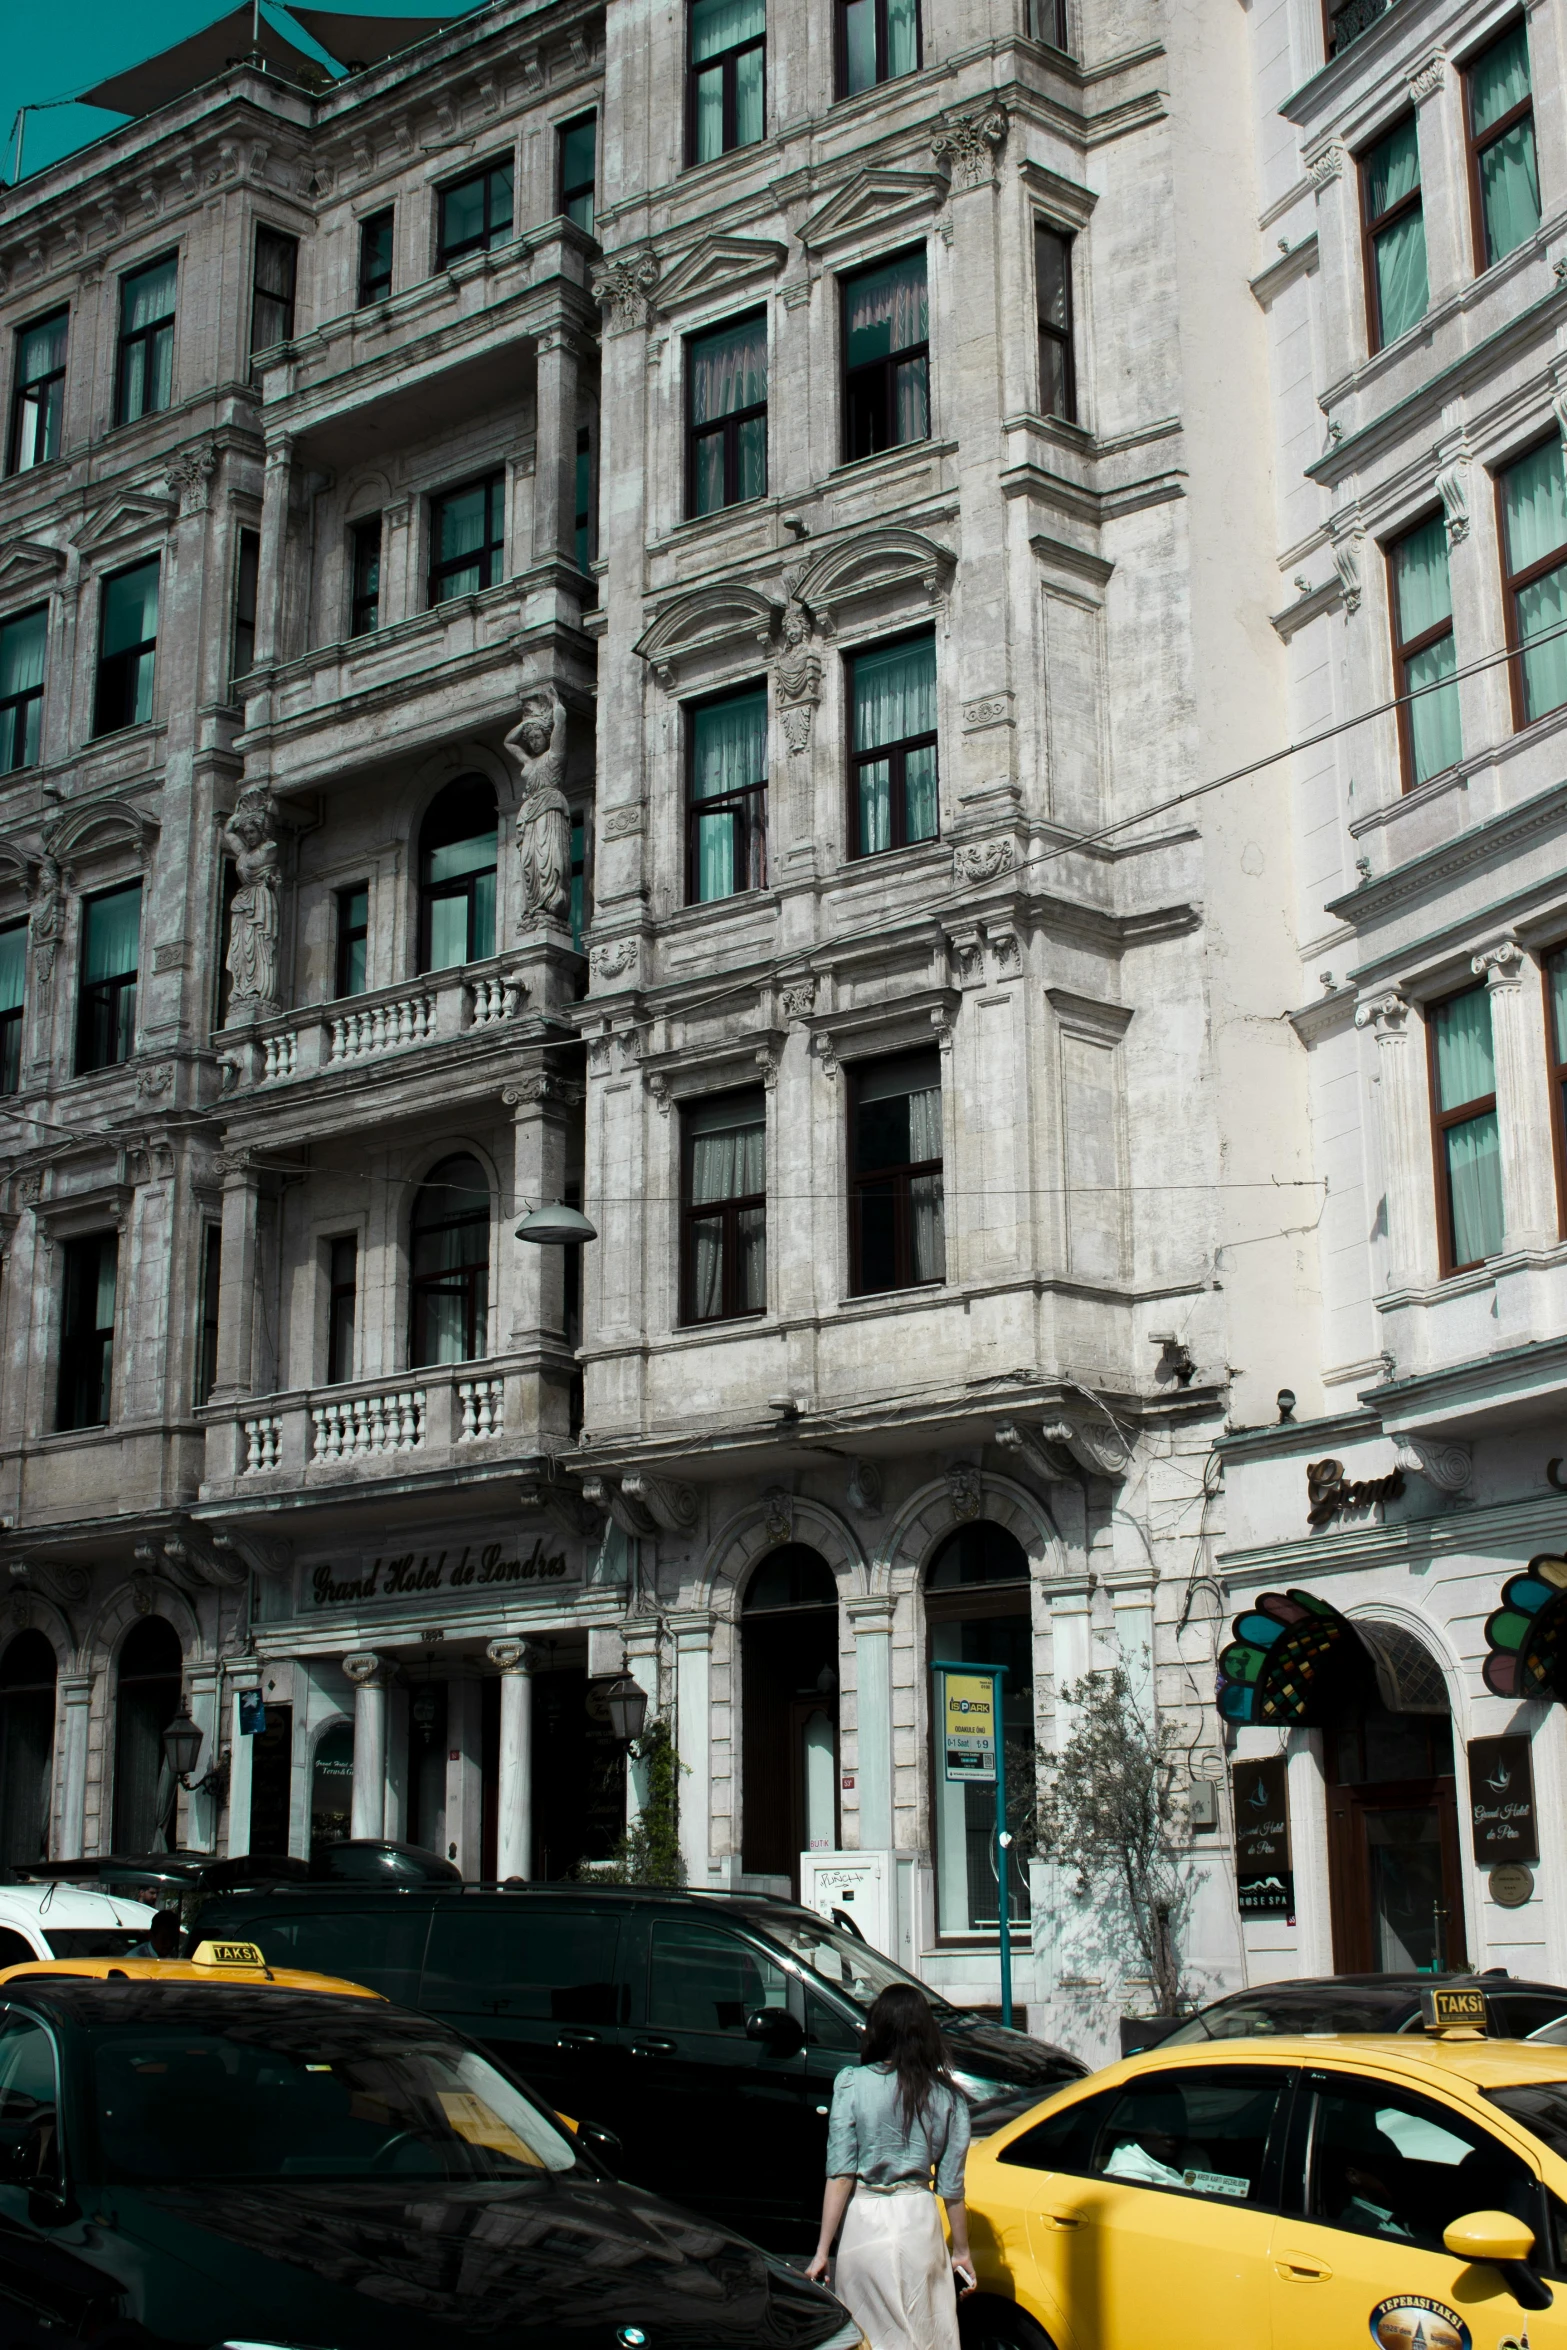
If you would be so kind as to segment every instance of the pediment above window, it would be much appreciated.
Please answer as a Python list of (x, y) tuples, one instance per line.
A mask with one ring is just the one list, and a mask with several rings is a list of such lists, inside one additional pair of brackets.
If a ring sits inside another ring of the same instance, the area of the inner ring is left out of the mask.
[(28, 853), (20, 842), (11, 836), (0, 835), (0, 920), (5, 918), (3, 910), (20, 893), (25, 900), (30, 859)]
[(753, 647), (766, 648), (771, 642), (783, 608), (758, 590), (740, 584), (722, 583), (697, 589), (674, 599), (656, 615), (634, 647), (636, 652), (652, 666), (661, 684), (670, 686), (680, 663), (694, 655), (727, 650), (739, 653)]
[(838, 610), (861, 598), (881, 595), (896, 589), (915, 590), (934, 603), (945, 595), (956, 561), (951, 551), (918, 531), (896, 525), (864, 530), (839, 542), (801, 570), (792, 580), (792, 594), (821, 620), (834, 618)]
[(32, 540), (14, 539), (0, 545), (0, 601), (8, 605), (27, 597), (43, 595), (54, 585), (67, 559), (62, 550)]
[(937, 209), (947, 195), (947, 182), (939, 174), (870, 169), (857, 174), (807, 218), (797, 233), (807, 252), (823, 253), (838, 245), (862, 238), (867, 233), (903, 226), (911, 229)]
[(158, 830), (156, 822), (128, 801), (110, 798), (67, 810), (48, 837), (47, 850), (71, 875), (81, 866), (112, 860), (145, 870)]
[(145, 540), (151, 531), (165, 532), (177, 516), (175, 501), (135, 492), (112, 499), (94, 512), (74, 535), (74, 544), (83, 554), (91, 556), (109, 550), (124, 541), (138, 538)]
[(661, 315), (669, 316), (690, 303), (756, 285), (777, 274), (788, 256), (784, 245), (774, 240), (749, 239), (716, 233), (702, 239), (658, 281), (654, 306)]

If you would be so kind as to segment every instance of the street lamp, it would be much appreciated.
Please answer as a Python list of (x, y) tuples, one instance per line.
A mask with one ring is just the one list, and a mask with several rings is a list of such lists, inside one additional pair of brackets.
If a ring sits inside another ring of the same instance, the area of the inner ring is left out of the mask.
[(532, 1210), (524, 1216), (515, 1229), (517, 1239), (540, 1245), (579, 1246), (598, 1237), (596, 1229), (581, 1211), (557, 1201)]
[(628, 1745), (641, 1736), (645, 1724), (648, 1705), (647, 1693), (633, 1676), (627, 1673), (621, 1675), (605, 1693), (605, 1701), (613, 1734), (618, 1741)]
[(207, 1795), (221, 1789), (227, 1777), (227, 1758), (214, 1758), (202, 1778), (193, 1785), (191, 1777), (200, 1755), (204, 1734), (192, 1720), (183, 1702), (180, 1710), (163, 1731), (162, 1745), (168, 1767), (180, 1786), (188, 1792)]

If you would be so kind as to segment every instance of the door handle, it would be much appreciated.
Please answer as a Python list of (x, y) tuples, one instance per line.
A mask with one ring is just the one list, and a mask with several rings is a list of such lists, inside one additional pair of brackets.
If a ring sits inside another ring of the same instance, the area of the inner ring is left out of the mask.
[(631, 2053), (644, 2056), (671, 2054), (675, 2053), (676, 2045), (672, 2040), (660, 2038), (652, 2038), (633, 2042), (631, 2046)]
[(1081, 2212), (1073, 2210), (1047, 2210), (1042, 2215), (1045, 2224), (1053, 2229), (1068, 2231), (1081, 2227), (1084, 2223), (1084, 2216)]
[(1317, 2256), (1303, 2252), (1286, 2251), (1280, 2254), (1275, 2261), (1276, 2271), (1284, 2281), (1330, 2281), (1333, 2275), (1331, 2267)]
[(564, 2033), (557, 2037), (555, 2045), (561, 2050), (583, 2049), (601, 2045), (599, 2035), (586, 2031)]

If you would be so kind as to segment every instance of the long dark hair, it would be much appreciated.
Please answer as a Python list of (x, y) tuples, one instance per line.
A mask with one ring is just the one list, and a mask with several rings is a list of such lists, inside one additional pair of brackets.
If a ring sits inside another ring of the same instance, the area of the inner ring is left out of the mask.
[(861, 2059), (863, 2065), (886, 2065), (898, 2079), (904, 2127), (911, 2132), (924, 2116), (933, 2088), (938, 2084), (951, 2087), (949, 2052), (926, 1999), (913, 1984), (892, 1984), (877, 1995), (868, 2012)]

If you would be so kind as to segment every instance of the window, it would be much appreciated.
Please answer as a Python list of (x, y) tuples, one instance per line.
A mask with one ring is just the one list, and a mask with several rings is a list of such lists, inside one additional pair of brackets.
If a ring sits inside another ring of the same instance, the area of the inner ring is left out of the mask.
[(1031, 37), (1070, 55), (1066, 0), (1028, 0), (1028, 26)]
[(765, 1213), (765, 1096), (760, 1089), (693, 1106), (682, 1115), (685, 1187), (684, 1320), (693, 1324), (763, 1313), (766, 1304)]
[[(359, 1970), (350, 1979), (379, 1991), (388, 1999), (412, 2006), (419, 1997), (419, 1978), (430, 1920), (428, 1910), (415, 1909), (413, 1915), (399, 1915), (393, 1905), (384, 1905), (375, 1914), (368, 1935), (366, 1908), (306, 1912), (305, 1916), (267, 1916), (268, 1941), (278, 1946), (278, 1964), (341, 1976), (351, 1966)], [(343, 1781), (342, 1827), (330, 1841), (348, 1836), (348, 1790), (352, 1775), (352, 1731), (347, 1731), (346, 1759), (339, 1769), (339, 1750), (327, 1748), (330, 1731), (317, 1748), (318, 1770), (325, 1752), (324, 1781)], [(275, 1709), (269, 1698), (265, 1708), (269, 1725)]]
[(1291, 2078), (1283, 2068), (1226, 2066), (1185, 2073), (1164, 2071), (1128, 2085), (1107, 2103), (1086, 2168), (1087, 2173), (1134, 2185), (1161, 2188), (1227, 2203), (1267, 2205), (1274, 2201), (1265, 2184), (1269, 2144), (1281, 2097)]
[(47, 606), (38, 606), (0, 624), (0, 775), (37, 763), (40, 756), (42, 705), (47, 637)]
[[(569, 917), (573, 946), (578, 953), (582, 952), (582, 934), (587, 915), (587, 888), (586, 883), (587, 835), (585, 818), (577, 813), (572, 819), (570, 837), (570, 882)], [(569, 1265), (572, 1252), (567, 1252)]]
[(115, 422), (122, 425), (170, 406), (173, 394), (173, 365), (177, 260), (172, 255), (122, 279), (117, 373)]
[(79, 992), (76, 1065), (78, 1075), (119, 1064), (128, 1059), (134, 1047), (139, 949), (141, 890), (139, 882), (82, 902), (81, 984)]
[(925, 252), (917, 251), (843, 279), (845, 459), (850, 461), (929, 436), (927, 278)]
[(689, 42), (687, 151), (689, 163), (699, 164), (763, 137), (765, 112), (765, 0), (691, 0)]
[(63, 1287), (61, 1340), (56, 1425), (63, 1431), (106, 1425), (110, 1415), (113, 1344), (116, 1297), (118, 1236), (112, 1232), (72, 1239), (63, 1245)]
[(1503, 1203), (1490, 1006), (1487, 989), (1482, 983), (1432, 1007), (1427, 1020), (1434, 1113), (1441, 1254), (1443, 1275), (1477, 1264), (1502, 1248)]
[(504, 476), (497, 472), (432, 500), (432, 557), (428, 600), (433, 607), (454, 597), (478, 593), (499, 583), (504, 575)]
[(394, 211), (388, 208), (364, 219), (360, 224), (357, 305), (363, 307), (388, 299), (392, 291)]
[(725, 2035), (744, 2042), (747, 2016), (763, 2008), (788, 2005), (788, 1979), (775, 1959), (718, 1926), (682, 1920), (654, 1922), (651, 1935), (647, 2017), (650, 2030)]
[(1509, 640), (1517, 656), (1512, 666), (1514, 720), (1519, 727), (1567, 704), (1567, 496), (1562, 441), (1556, 433), (1504, 471), (1498, 481)]
[(1517, 2154), (1456, 2110), (1380, 2081), (1319, 2073), (1305, 2076), (1314, 2097), (1308, 2135), (1307, 2216), (1321, 2224), (1430, 2253), (1442, 2253), (1444, 2232), (1455, 2220), (1477, 2210), (1504, 2211), (1538, 2229), (1540, 2221), (1540, 2182)]
[(854, 1077), (851, 1116), (851, 1281), (854, 1294), (869, 1294), (942, 1281), (945, 1277), (942, 1177), (942, 1124), (939, 1055), (931, 1052), (866, 1065)]
[(1539, 227), (1541, 209), (1532, 106), (1529, 52), (1525, 22), (1520, 20), (1476, 57), (1465, 72), (1472, 201), (1477, 268), (1483, 270), (1523, 244)]
[(1461, 755), (1460, 718), (1446, 528), (1438, 514), (1406, 534), (1388, 548), (1397, 693), (1418, 697), (1400, 704), (1398, 717), (1405, 788), (1413, 788), (1453, 765)]
[(17, 331), (8, 470), (15, 474), (59, 457), (61, 450), (69, 312), (62, 310)]
[[(1562, 1233), (1567, 1236), (1567, 947), (1552, 954), (1545, 963), (1545, 981), (1548, 1003), (1548, 1050), (1552, 1089), (1553, 1119)], [(6, 934), (0, 934), (0, 944)]]
[(574, 553), (578, 571), (586, 573), (596, 552), (596, 526), (591, 429), (583, 426), (577, 432), (574, 484)]
[(695, 706), (689, 712), (688, 902), (705, 903), (766, 885), (767, 692), (763, 687)]
[(437, 268), (447, 268), (470, 253), (491, 250), (511, 240), (513, 229), (513, 169), (510, 157), (445, 188), (438, 192), (438, 235)]
[[(50, 1638), (37, 1628), (20, 1631), (8, 1640), (0, 1666), (0, 1857), (7, 1865), (27, 1867), (48, 1856), (58, 1667)], [(36, 1955), (28, 1939), (13, 1928), (6, 1928), (0, 1948), (0, 1964), (27, 1964)], [(73, 1931), (84, 1936), (79, 1948), (113, 1948), (87, 1940), (92, 1928), (57, 1929), (43, 1944), (55, 1957), (70, 1957)], [(3, 2046), (0, 2042), (0, 2077), (4, 2071)], [(124, 1948), (134, 1936), (127, 1932)]]
[(180, 1708), (183, 1658), (178, 1636), (166, 1618), (148, 1615), (132, 1625), (119, 1652), (114, 1707), (112, 1850), (123, 1853), (145, 1853), (168, 1846), (179, 1790), (166, 1766), (161, 1735)]
[(420, 836), (421, 912), (420, 971), (436, 971), (489, 957), (495, 950), (495, 905), (497, 854), (497, 812), (493, 787), (481, 776), (466, 774), (444, 787), (427, 810)]
[(255, 243), (250, 347), (252, 355), (292, 339), (294, 333), (298, 246), (297, 239), (267, 227), (257, 226)]
[(156, 558), (106, 578), (101, 593), (99, 654), (95, 698), (94, 733), (97, 737), (152, 718), (159, 599), (159, 564)]
[[(61, 2177), (57, 2108), (59, 2099), (57, 2059), (52, 2039), (42, 2024), (13, 2014), (0, 2035), (0, 2147), (22, 2165), (21, 2174), (30, 2186), (59, 2188)], [(8, 2165), (8, 2178), (19, 2174)]]
[(847, 96), (917, 69), (922, 61), (918, 0), (835, 0), (837, 15), (837, 72), (839, 96)]
[(561, 126), (558, 135), (559, 187), (557, 209), (587, 234), (594, 234), (594, 213), (596, 146), (596, 118), (590, 115)]
[(1397, 338), (1423, 318), (1429, 299), (1416, 118), (1411, 113), (1361, 159), (1364, 259), (1370, 347), (1374, 352)]
[(368, 883), (359, 883), (338, 891), (336, 895), (336, 948), (335, 995), (338, 999), (364, 993), (367, 984), (368, 920)]
[(260, 537), (258, 532), (243, 529), (239, 532), (237, 553), (232, 676), (237, 680), (249, 674), (254, 667), (260, 554)]
[(356, 637), (376, 631), (379, 624), (379, 589), (382, 525), (381, 516), (377, 514), (354, 523), (350, 535), (351, 595), (350, 636)]
[[(1033, 1732), (1033, 1654), (1028, 1556), (1014, 1534), (982, 1518), (956, 1530), (939, 1545), (926, 1572), (924, 1598), (928, 1654), (936, 1661), (1006, 1666), (1000, 1701), (1011, 1833), (1008, 1875), (1011, 1920), (1024, 1925), (1029, 1917), (1028, 1865), (1035, 1851), (1032, 1793), (1035, 1776)], [(994, 1934), (998, 1925), (994, 1786), (947, 1777), (945, 1766), (945, 1681), (936, 1675), (931, 1724), (932, 1821), (938, 1927), (942, 1934)]]
[(850, 812), (851, 856), (865, 856), (935, 838), (939, 829), (937, 776), (935, 641), (932, 632), (927, 632), (851, 656), (850, 694), (852, 713)]
[(0, 929), (0, 1096), (13, 1095), (20, 1089), (28, 930), (25, 921)]
[(222, 1234), (220, 1224), (206, 1224), (203, 1229), (203, 1239), (194, 1402), (199, 1408), (210, 1400), (217, 1376), (219, 1313), (221, 1284)]
[(411, 1228), (411, 1367), (467, 1361), (483, 1355), (487, 1341), (490, 1193), (482, 1167), (471, 1156), (458, 1154), (436, 1165), (415, 1199)]
[(1077, 418), (1072, 332), (1071, 265), (1073, 238), (1037, 219), (1035, 225), (1036, 291), (1039, 355), (1040, 413), (1073, 421)]
[(351, 1234), (328, 1241), (328, 1338), (326, 1383), (339, 1384), (354, 1378), (357, 1283), (357, 1237)]
[(574, 1909), (551, 1912), (529, 1907), (526, 1934), (518, 1934), (513, 1916), (502, 1911), (436, 1914), (432, 1921), (421, 2002), (430, 2011), (470, 2015), (476, 2012), (561, 2024), (613, 2026), (619, 2022), (616, 1960), (621, 1921), (611, 1912)]
[(699, 517), (740, 501), (765, 495), (767, 484), (767, 335), (765, 314), (758, 313), (726, 328), (687, 340), (688, 440), (687, 511)]

